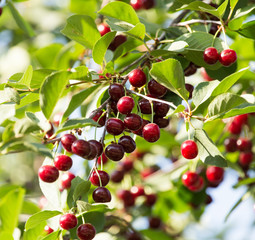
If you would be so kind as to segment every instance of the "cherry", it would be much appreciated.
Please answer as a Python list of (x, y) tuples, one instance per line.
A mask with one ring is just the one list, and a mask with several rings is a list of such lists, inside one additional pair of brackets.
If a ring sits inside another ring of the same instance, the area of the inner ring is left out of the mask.
[(110, 28), (106, 23), (102, 23), (97, 26), (99, 32), (101, 36), (103, 36), (112, 30)]
[(231, 49), (225, 49), (227, 50), (223, 50), (220, 54), (219, 59), (220, 63), (224, 66), (229, 66), (233, 64), (237, 59), (237, 55), (235, 51)]
[(77, 155), (83, 157), (85, 157), (89, 155), (91, 151), (91, 146), (87, 141), (79, 139), (74, 142), (73, 141), (72, 148), (72, 152)]
[(123, 180), (124, 176), (124, 171), (122, 170), (115, 170), (111, 175), (111, 181), (115, 183), (119, 183)]
[(199, 176), (199, 180), (196, 185), (192, 185), (188, 187), (189, 190), (193, 192), (199, 192), (203, 189), (204, 185), (204, 179), (203, 178)]
[(230, 137), (232, 138), (226, 138), (224, 142), (225, 148), (227, 152), (235, 152), (237, 149), (237, 140), (238, 139), (234, 138)]
[(125, 207), (129, 207), (134, 206), (135, 202), (135, 198), (133, 196), (130, 191), (126, 190), (121, 190), (117, 192), (117, 195), (119, 199), (123, 200), (124, 206)]
[(134, 198), (138, 198), (137, 197), (145, 195), (145, 192), (143, 187), (139, 186), (132, 186), (130, 190), (130, 191)]
[(51, 137), (54, 133), (54, 128), (52, 123), (50, 122), (49, 122), (51, 127), (50, 130), (47, 131), (45, 136), (46, 136), (47, 139)]
[(211, 196), (209, 195), (207, 195), (206, 198), (205, 204), (207, 205), (211, 204), (213, 200)]
[(110, 192), (107, 188), (103, 187), (99, 187), (97, 188), (96, 188), (93, 192), (92, 196), (94, 201), (98, 203), (103, 203), (112, 201), (111, 200), (111, 196)]
[(135, 69), (131, 71), (128, 76), (130, 84), (134, 87), (139, 87), (137, 88), (141, 87), (146, 84), (146, 76), (144, 72), (140, 69)]
[[(211, 27), (209, 33), (213, 35), (215, 35), (218, 30), (218, 25), (216, 24), (211, 24)], [(220, 34), (222, 33), (218, 32), (218, 35), (217, 33), (216, 37), (220, 37)]]
[(170, 108), (170, 106), (164, 103), (154, 101), (153, 104), (153, 108), (156, 116), (157, 115), (159, 117), (165, 117), (167, 114)]
[(58, 127), (62, 118), (63, 114), (63, 113), (60, 112), (60, 113), (55, 114), (53, 118), (53, 124), (57, 127)]
[(125, 97), (120, 98), (117, 104), (117, 108), (120, 113), (123, 114), (127, 114), (131, 113), (132, 110), (135, 104), (134, 100), (132, 100), (134, 99), (128, 96), (123, 96)]
[(148, 87), (149, 93), (157, 97), (163, 97), (167, 92), (167, 88), (160, 84), (156, 81), (153, 79), (148, 82)]
[(124, 171), (124, 172), (128, 172), (132, 170), (133, 169), (133, 165), (134, 165), (132, 160), (131, 160), (127, 158), (122, 162), (120, 162), (119, 166), (120, 164), (120, 169)]
[(233, 134), (236, 134), (237, 135), (241, 133), (242, 129), (242, 125), (239, 125), (241, 124), (234, 122), (236, 121), (232, 121), (229, 125), (228, 127), (228, 131)]
[(241, 152), (239, 158), (239, 164), (243, 167), (247, 167), (249, 166), (253, 159), (253, 153), (251, 152)]
[(135, 9), (133, 10), (137, 10), (135, 11), (139, 10), (143, 8), (143, 0), (130, 0), (130, 5)]
[(77, 139), (74, 135), (70, 134), (66, 134), (62, 136), (61, 139), (61, 143), (64, 149), (69, 152), (72, 152), (72, 147), (73, 141), (74, 143)]
[(72, 228), (76, 227), (77, 223), (78, 223), (77, 219), (75, 215), (70, 213), (69, 213), (62, 215), (59, 220), (60, 225), (63, 229), (68, 230), (72, 229)]
[(119, 134), (123, 133), (125, 126), (123, 122), (119, 119), (115, 118), (111, 118), (107, 120), (106, 125), (106, 129), (109, 134), (114, 135), (121, 135)]
[(94, 226), (89, 223), (85, 223), (87, 224), (82, 224), (77, 228), (77, 232), (76, 232), (79, 239), (82, 240), (91, 240), (95, 237), (96, 233), (96, 230)]
[(71, 158), (68, 156), (64, 155), (61, 155), (57, 156), (54, 160), (54, 164), (57, 169), (61, 171), (65, 171), (69, 170), (72, 166), (73, 163)]
[(113, 143), (109, 145), (108, 145), (105, 150), (105, 153), (108, 158), (114, 161), (119, 161), (123, 158), (124, 154), (124, 150), (122, 146), (118, 144), (114, 143)]
[(119, 139), (118, 144), (120, 144), (121, 145), (126, 153), (130, 153), (134, 151), (136, 148), (136, 144), (134, 140), (129, 136), (123, 136)]
[(192, 97), (193, 92), (194, 88), (191, 84), (185, 84), (185, 87), (186, 89), (189, 93), (189, 99), (193, 98)]
[(152, 111), (151, 105), (149, 101), (150, 100), (145, 99), (141, 99), (138, 103), (141, 113), (146, 114), (150, 114), (152, 113), (151, 109)]
[[(100, 170), (96, 170), (99, 172), (97, 173), (95, 170), (92, 174), (90, 178), (91, 183), (96, 186), (100, 186), (100, 180), (101, 178), (101, 180), (102, 186), (106, 186), (109, 183), (110, 177), (107, 172)], [(98, 173), (100, 175), (99, 176), (98, 176)], [(99, 177), (100, 176), (100, 178), (99, 180)]]
[(139, 233), (135, 232), (128, 232), (126, 235), (126, 239), (129, 240), (142, 240), (142, 239)]
[(198, 185), (200, 176), (195, 172), (192, 172), (189, 171), (185, 172), (182, 176), (182, 182), (184, 185), (185, 186), (188, 188), (191, 186)]
[(166, 128), (169, 124), (170, 120), (165, 118), (157, 117), (159, 116), (154, 116), (153, 120), (155, 124), (156, 124), (160, 127), (158, 128)]
[(224, 174), (224, 169), (219, 167), (213, 166), (209, 166), (206, 171), (206, 174), (207, 180), (213, 184), (217, 184), (221, 182), (223, 180)]
[(135, 131), (141, 128), (143, 122), (142, 118), (139, 115), (131, 113), (129, 114), (125, 117), (124, 122), (125, 127), (133, 131)]
[(148, 123), (150, 124), (145, 125), (143, 129), (143, 136), (146, 141), (151, 142), (156, 142), (160, 137), (160, 130), (157, 124), (153, 123)]
[(111, 110), (116, 116), (118, 114), (117, 103), (115, 101), (111, 100), (110, 103)]
[(39, 176), (42, 181), (49, 183), (55, 182), (58, 178), (59, 177), (59, 173), (58, 169), (54, 166), (48, 165), (44, 165), (40, 167), (38, 173)]
[(132, 131), (133, 133), (142, 137), (143, 133), (144, 126), (150, 123), (148, 120), (142, 119), (142, 123), (141, 127), (137, 130), (136, 131)]
[(90, 140), (88, 141), (91, 147), (92, 144), (96, 149), (97, 153), (96, 157), (97, 156), (98, 157), (102, 155), (103, 153), (103, 147), (102, 143), (98, 142), (100, 141), (94, 140)]
[(252, 144), (251, 140), (250, 140), (246, 138), (239, 138), (237, 141), (237, 148), (242, 152), (250, 152), (252, 148)]
[(44, 231), (45, 231), (47, 235), (55, 231), (50, 227), (47, 225), (46, 225), (44, 229)]
[(98, 155), (98, 150), (96, 145), (88, 141), (88, 142), (90, 146), (90, 153), (87, 155), (83, 157), (87, 159), (87, 160), (91, 160), (95, 159)]
[(105, 125), (106, 117), (105, 111), (104, 113), (101, 109), (100, 111), (98, 111), (94, 117), (92, 119), (96, 122), (101, 126), (104, 126)]
[(141, 6), (145, 9), (150, 9), (154, 7), (155, 5), (155, 0), (143, 0), (143, 5)]
[(156, 194), (149, 194), (145, 195), (146, 197), (145, 204), (148, 206), (152, 206), (156, 203), (157, 199), (157, 198)]
[(218, 61), (219, 57), (219, 55), (217, 49), (213, 47), (208, 47), (210, 48), (206, 48), (204, 51), (203, 56), (204, 60), (206, 63), (211, 65), (216, 63)]
[(247, 124), (248, 120), (248, 114), (244, 114), (236, 116), (235, 116), (233, 121), (237, 124), (242, 125)]
[(69, 189), (71, 186), (71, 182), (75, 177), (76, 176), (72, 173), (70, 172), (66, 172), (62, 174), (61, 177), (61, 188), (64, 189)]
[(98, 158), (98, 164), (102, 164), (103, 161), (103, 164), (106, 164), (108, 160), (108, 158), (106, 156), (104, 152), (103, 152), (101, 156), (99, 157)]
[(4, 8), (0, 8), (0, 17), (2, 15), (3, 9)]
[(150, 228), (155, 229), (156, 229), (160, 228), (161, 224), (161, 219), (157, 217), (153, 217), (149, 218), (149, 224)]
[(127, 41), (127, 37), (124, 35), (117, 35), (111, 43), (108, 48), (109, 49), (112, 51), (114, 51), (122, 44)]
[(197, 144), (192, 140), (187, 140), (183, 142), (181, 146), (181, 152), (183, 157), (187, 159), (193, 159), (198, 156), (198, 151)]
[(193, 63), (191, 61), (189, 65), (184, 71), (185, 76), (190, 76), (196, 73), (197, 69), (196, 65)]
[(213, 81), (214, 79), (209, 76), (205, 69), (206, 68), (201, 68), (201, 74), (205, 81)]
[(125, 96), (125, 92), (124, 88), (121, 84), (115, 83), (113, 85), (112, 83), (109, 87), (108, 92), (112, 100), (117, 102), (121, 97)]

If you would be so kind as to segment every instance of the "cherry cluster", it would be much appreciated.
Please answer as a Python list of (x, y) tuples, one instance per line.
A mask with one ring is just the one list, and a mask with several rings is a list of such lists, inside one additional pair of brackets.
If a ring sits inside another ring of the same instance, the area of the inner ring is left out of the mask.
[(137, 11), (143, 9), (148, 9), (146, 10), (153, 8), (155, 5), (155, 0), (130, 0), (130, 4), (134, 9), (135, 10)]

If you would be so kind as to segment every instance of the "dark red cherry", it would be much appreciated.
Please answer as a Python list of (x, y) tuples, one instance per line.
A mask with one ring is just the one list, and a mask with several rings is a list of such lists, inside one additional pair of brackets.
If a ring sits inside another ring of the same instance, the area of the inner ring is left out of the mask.
[(111, 31), (110, 27), (105, 23), (102, 23), (97, 26), (99, 32), (101, 36), (103, 36), (107, 33)]
[(61, 177), (61, 188), (64, 189), (69, 189), (71, 186), (71, 182), (75, 177), (76, 176), (72, 173), (70, 172), (66, 172), (62, 174)]
[(227, 152), (233, 152), (237, 151), (237, 139), (235, 138), (229, 137), (231, 138), (226, 138), (224, 142), (225, 148)]
[(96, 122), (101, 126), (104, 126), (105, 125), (106, 117), (106, 113), (101, 110), (99, 111), (98, 111), (94, 117), (92, 119)]
[(237, 55), (235, 51), (231, 49), (225, 49), (227, 50), (223, 50), (220, 54), (219, 59), (220, 63), (224, 66), (229, 66), (233, 64), (237, 59)]
[(97, 152), (96, 158), (97, 157), (98, 157), (102, 155), (103, 151), (103, 147), (102, 143), (96, 140), (90, 140), (88, 141), (90, 145), (92, 145), (96, 148)]
[(119, 161), (123, 158), (124, 154), (124, 150), (122, 146), (118, 144), (114, 143), (113, 143), (109, 145), (108, 145), (105, 150), (105, 153), (108, 158), (114, 161)]
[(54, 133), (54, 128), (52, 123), (50, 122), (49, 122), (51, 127), (50, 130), (47, 131), (45, 136), (46, 136), (47, 139), (51, 137)]
[(187, 159), (192, 159), (196, 157), (197, 157), (198, 153), (198, 148), (196, 143), (192, 140), (186, 140), (186, 141), (182, 143), (181, 148), (181, 152), (183, 157)]
[(185, 84), (185, 87), (186, 89), (189, 93), (189, 99), (193, 98), (192, 97), (193, 92), (194, 88), (191, 84)]
[(244, 152), (250, 152), (252, 148), (252, 144), (251, 140), (250, 140), (246, 138), (239, 138), (237, 141), (237, 149), (238, 147), (239, 151)]
[(58, 179), (59, 175), (59, 171), (58, 170), (55, 166), (49, 165), (44, 165), (40, 167), (38, 171), (38, 174), (41, 180), (45, 182), (50, 183), (54, 182)]
[(123, 136), (119, 139), (118, 144), (119, 144), (123, 147), (125, 152), (128, 153), (129, 153), (133, 152), (136, 148), (136, 144), (134, 140), (129, 136)]
[(91, 151), (91, 149), (90, 145), (87, 141), (79, 139), (74, 142), (73, 141), (72, 148), (72, 152), (77, 155), (83, 157), (85, 157), (89, 155)]
[(157, 199), (157, 195), (155, 194), (148, 194), (144, 197), (146, 197), (145, 204), (148, 206), (152, 206), (156, 203)]
[(217, 49), (213, 47), (208, 47), (210, 48), (205, 49), (203, 55), (204, 60), (206, 63), (211, 65), (216, 63), (218, 61), (219, 57), (219, 55)]
[(125, 127), (133, 131), (135, 131), (141, 128), (143, 121), (142, 119), (139, 115), (135, 114), (131, 114), (133, 113), (129, 114), (125, 117), (124, 122)]
[(253, 153), (251, 152), (241, 152), (239, 156), (239, 164), (243, 167), (249, 167), (249, 166), (253, 159)]
[(124, 35), (117, 35), (111, 43), (108, 48), (109, 49), (112, 51), (114, 51), (122, 44), (127, 41), (127, 37)]
[(134, 87), (139, 87), (137, 88), (141, 87), (146, 84), (146, 76), (144, 72), (140, 69), (135, 69), (131, 71), (128, 76), (130, 84)]
[(61, 171), (65, 171), (69, 170), (72, 166), (73, 162), (71, 158), (69, 156), (65, 155), (58, 155), (54, 160), (54, 164), (57, 169)]
[(0, 8), (0, 16), (1, 16), (3, 12), (3, 8)]
[(135, 11), (139, 10), (143, 8), (143, 0), (130, 0), (130, 5), (135, 9), (133, 10), (137, 10)]
[(143, 0), (142, 8), (143, 6), (143, 8), (148, 10), (149, 9), (153, 8), (155, 5), (155, 0)]
[(142, 240), (142, 239), (139, 233), (135, 232), (128, 232), (126, 235), (126, 239), (129, 240)]
[(165, 117), (167, 114), (170, 108), (170, 106), (164, 103), (160, 102), (158, 102), (154, 101), (153, 104), (153, 108), (156, 116), (157, 115), (159, 117)]
[(92, 160), (96, 158), (98, 154), (96, 153), (98, 153), (96, 145), (92, 144), (89, 142), (88, 142), (90, 146), (90, 153), (87, 155), (83, 157), (86, 158), (88, 160)]
[(138, 198), (137, 197), (145, 195), (145, 192), (143, 187), (139, 186), (135, 186), (131, 187), (130, 191), (134, 198)]
[(142, 123), (141, 127), (137, 130), (135, 131), (131, 131), (135, 134), (141, 136), (143, 135), (143, 131), (144, 127), (145, 126), (150, 123), (148, 120), (146, 120), (142, 119)]
[(76, 232), (79, 239), (82, 240), (91, 240), (95, 237), (96, 233), (96, 230), (94, 226), (89, 223), (85, 223), (87, 224), (82, 224), (77, 228), (77, 232)]
[(107, 188), (103, 187), (99, 187), (97, 188), (96, 188), (93, 192), (92, 196), (94, 201), (98, 203), (103, 203), (112, 201), (111, 200), (111, 196), (110, 192)]
[(77, 219), (75, 215), (70, 213), (66, 213), (68, 214), (65, 214), (60, 217), (59, 221), (61, 228), (66, 229), (64, 230), (69, 230), (75, 227), (76, 227), (77, 223), (78, 223)]
[(156, 81), (153, 79), (148, 82), (148, 87), (149, 93), (153, 95), (154, 96), (159, 97), (163, 97), (167, 92), (167, 88), (160, 84)]
[(232, 121), (229, 125), (228, 127), (228, 131), (233, 134), (236, 134), (237, 135), (241, 133), (242, 129), (242, 125), (239, 125), (241, 124), (234, 122), (236, 121)]
[(111, 118), (107, 120), (106, 125), (106, 129), (109, 134), (114, 135), (121, 135), (119, 134), (123, 133), (125, 126), (123, 122), (122, 121), (122, 120), (115, 118)]
[(191, 61), (189, 65), (184, 71), (185, 76), (190, 76), (196, 73), (197, 69), (197, 66), (193, 63)]
[(123, 96), (125, 97), (120, 98), (117, 104), (117, 108), (120, 113), (123, 114), (127, 114), (131, 113), (132, 110), (135, 104), (134, 100), (132, 100), (134, 99), (128, 96)]
[(55, 231), (50, 227), (47, 225), (46, 225), (44, 229), (44, 233), (45, 231), (47, 235)]
[(206, 171), (206, 176), (208, 181), (214, 184), (218, 184), (219, 183), (223, 180), (224, 174), (224, 169), (219, 167), (213, 166), (209, 166)]
[(151, 142), (156, 142), (160, 137), (160, 130), (157, 124), (153, 123), (148, 123), (150, 124), (145, 125), (143, 129), (143, 137), (146, 141)]
[(123, 180), (124, 176), (124, 171), (122, 170), (115, 170), (111, 175), (111, 181), (115, 183), (119, 183)]
[[(98, 164), (101, 164), (103, 161), (103, 164), (106, 164), (108, 160), (108, 159), (105, 154), (104, 151), (100, 157), (98, 157)], [(101, 161), (102, 161), (102, 162), (101, 163)]]
[(108, 92), (112, 100), (118, 102), (118, 101), (121, 97), (125, 96), (125, 92), (124, 88), (121, 84), (115, 83), (113, 85), (112, 83), (109, 87)]
[(77, 139), (74, 135), (70, 134), (66, 134), (61, 137), (61, 142), (64, 149), (69, 152), (72, 152), (72, 147), (73, 141), (74, 143)]
[(154, 116), (153, 120), (155, 124), (156, 124), (160, 127), (158, 128), (166, 128), (169, 124), (170, 120), (166, 118), (162, 118), (157, 116)]
[(145, 99), (141, 99), (138, 103), (141, 113), (146, 114), (151, 114), (152, 112), (152, 108), (150, 103), (149, 100)]
[(90, 178), (91, 183), (96, 186), (100, 186), (100, 184), (99, 176), (100, 176), (101, 182), (102, 185), (101, 186), (105, 186), (109, 183), (110, 178), (107, 172), (101, 170), (97, 170), (97, 172), (95, 171), (94, 170)]
[(133, 169), (133, 165), (134, 165), (133, 161), (127, 158), (125, 160), (119, 163), (119, 168), (125, 172), (129, 172), (130, 171)]
[(150, 228), (155, 229), (156, 229), (160, 228), (161, 224), (161, 219), (157, 217), (150, 217), (149, 220), (149, 224)]

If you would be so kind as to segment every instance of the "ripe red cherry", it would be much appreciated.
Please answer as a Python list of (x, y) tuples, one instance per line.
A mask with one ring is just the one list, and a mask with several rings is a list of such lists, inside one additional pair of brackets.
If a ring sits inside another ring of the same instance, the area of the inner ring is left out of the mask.
[(155, 5), (155, 0), (143, 0), (143, 5), (141, 6), (145, 9), (150, 9), (154, 7)]
[(62, 174), (61, 177), (61, 188), (64, 189), (69, 189), (71, 186), (71, 182), (75, 177), (76, 176), (72, 173), (70, 172), (66, 172)]
[(124, 176), (124, 171), (122, 170), (115, 170), (111, 175), (111, 181), (115, 183), (119, 183), (123, 180)]
[(111, 31), (111, 30), (107, 24), (105, 23), (101, 23), (103, 24), (99, 24), (97, 27), (99, 32), (101, 36), (103, 36), (107, 33)]
[(98, 164), (102, 164), (103, 161), (103, 164), (106, 164), (108, 160), (108, 158), (106, 156), (104, 152), (103, 152), (101, 156), (99, 157), (98, 158)]
[(151, 114), (152, 112), (151, 104), (150, 104), (149, 100), (145, 99), (141, 99), (138, 103), (141, 113), (146, 114)]
[(185, 172), (182, 176), (182, 182), (184, 185), (184, 186), (188, 187), (192, 186), (197, 185), (199, 181), (199, 177), (200, 177), (196, 172), (192, 172), (189, 171)]
[(158, 229), (161, 225), (161, 219), (157, 217), (152, 217), (150, 218), (149, 219), (149, 224), (150, 228), (154, 229)]
[(146, 141), (151, 142), (156, 142), (160, 137), (160, 130), (157, 124), (153, 123), (148, 123), (150, 124), (145, 125), (143, 129), (143, 137)]
[(106, 117), (105, 111), (104, 113), (101, 109), (100, 111), (98, 111), (94, 117), (92, 119), (96, 122), (101, 126), (104, 126), (105, 125)]
[(181, 152), (183, 157), (187, 159), (195, 159), (193, 158), (197, 157), (198, 153), (198, 148), (196, 143), (192, 140), (186, 140), (186, 141), (182, 143), (181, 148)]
[(72, 152), (77, 155), (83, 157), (85, 157), (89, 155), (91, 150), (90, 144), (87, 141), (79, 139), (74, 142), (73, 141), (72, 148)]
[(80, 240), (92, 240), (94, 238), (96, 234), (96, 230), (94, 226), (88, 223), (80, 225), (77, 229), (77, 233), (76, 231), (78, 237), (79, 237)]
[(233, 121), (229, 124), (228, 129), (228, 131), (233, 134), (236, 134), (237, 135), (241, 133), (242, 129), (242, 125), (238, 123), (237, 123), (234, 121)]
[(55, 231), (47, 225), (46, 225), (44, 229), (44, 231), (45, 231), (47, 235)]
[(235, 115), (234, 120), (237, 124), (242, 125), (247, 124), (248, 120), (248, 114), (243, 114), (241, 115), (236, 116)]
[(125, 92), (124, 88), (121, 84), (113, 83), (115, 84), (111, 84), (109, 87), (108, 92), (112, 100), (117, 102), (121, 97), (125, 96)]
[(185, 84), (185, 87), (186, 89), (189, 93), (189, 99), (193, 98), (192, 97), (193, 92), (194, 88), (191, 84)]
[(205, 69), (206, 68), (201, 68), (201, 74), (205, 81), (213, 81), (214, 79), (209, 76)]
[(125, 117), (124, 122), (125, 127), (133, 131), (135, 131), (141, 128), (143, 121), (141, 117), (139, 115), (130, 113), (131, 114), (129, 114)]
[(114, 51), (122, 44), (127, 41), (127, 37), (124, 35), (117, 35), (111, 43), (108, 48), (109, 49), (113, 51)]
[(138, 198), (137, 197), (145, 195), (145, 192), (143, 187), (139, 186), (135, 186), (131, 187), (130, 191), (134, 198)]
[(249, 167), (249, 166), (253, 159), (253, 153), (251, 152), (241, 152), (239, 156), (239, 164), (243, 167)]
[(167, 92), (167, 88), (160, 84), (156, 81), (153, 79), (148, 82), (148, 87), (149, 93), (157, 97), (163, 97)]
[(143, 8), (143, 0), (130, 0), (130, 5), (135, 9), (133, 10), (137, 10), (135, 11), (139, 10)]
[(155, 124), (156, 124), (160, 127), (158, 128), (166, 128), (169, 124), (170, 120), (166, 118), (162, 118), (157, 116), (154, 116), (153, 120)]
[(208, 47), (210, 48), (205, 49), (203, 55), (204, 60), (206, 63), (211, 65), (216, 63), (218, 61), (219, 57), (219, 55), (217, 49), (213, 47)]
[(150, 123), (148, 120), (146, 120), (142, 119), (142, 123), (141, 127), (137, 130), (136, 131), (132, 131), (133, 133), (142, 137), (143, 133), (143, 130), (146, 125)]
[(135, 104), (134, 100), (132, 100), (134, 99), (128, 96), (123, 96), (125, 97), (120, 98), (117, 104), (117, 108), (120, 113), (123, 114), (127, 114), (131, 113), (132, 110)]
[(129, 136), (123, 136), (119, 139), (118, 144), (120, 144), (121, 145), (126, 153), (130, 153), (134, 151), (136, 148), (136, 144), (134, 140)]
[(250, 152), (252, 148), (252, 144), (251, 140), (250, 140), (246, 138), (239, 138), (237, 141), (237, 148), (242, 152)]
[(229, 66), (233, 64), (237, 59), (237, 55), (235, 51), (231, 49), (225, 49), (227, 50), (223, 50), (220, 54), (219, 59), (220, 63), (224, 66)]
[(147, 194), (146, 197), (145, 204), (148, 206), (152, 206), (156, 203), (157, 199), (157, 195), (155, 194)]
[(108, 158), (114, 161), (119, 161), (123, 158), (124, 154), (124, 150), (122, 146), (118, 144), (114, 143), (113, 143), (109, 145), (108, 145), (105, 150), (105, 153)]
[(72, 152), (72, 147), (73, 141), (74, 143), (77, 139), (74, 135), (70, 134), (66, 134), (61, 137), (61, 142), (64, 149), (69, 152)]
[(128, 232), (126, 235), (126, 239), (129, 240), (142, 240), (142, 239), (139, 233), (135, 232)]
[(206, 174), (207, 180), (213, 184), (217, 184), (221, 182), (223, 180), (224, 174), (224, 169), (219, 167), (213, 166), (209, 166), (206, 171)]
[(125, 127), (123, 122), (119, 119), (115, 118), (111, 118), (107, 120), (106, 125), (106, 129), (109, 134), (114, 135), (121, 135), (119, 134), (123, 133)]
[(237, 151), (237, 139), (235, 138), (226, 138), (224, 142), (225, 148), (227, 152), (233, 152)]
[(89, 142), (88, 140), (89, 144), (94, 146), (95, 147), (97, 151), (97, 155), (96, 156), (98, 157), (102, 155), (103, 151), (103, 147), (102, 143), (96, 140), (89, 140)]
[(40, 167), (38, 173), (39, 176), (42, 181), (49, 183), (55, 182), (58, 178), (59, 177), (59, 173), (58, 169), (54, 166), (48, 165), (44, 165)]
[(125, 172), (128, 172), (132, 170), (133, 169), (133, 165), (134, 165), (133, 161), (127, 158), (125, 160), (119, 163), (120, 168), (119, 166), (119, 168)]
[(159, 117), (165, 117), (167, 114), (170, 108), (170, 106), (164, 103), (154, 101), (153, 104), (153, 108), (156, 116)]
[[(98, 173), (97, 175), (97, 173), (95, 170), (92, 174), (90, 178), (91, 183), (96, 186), (100, 186), (100, 182), (99, 177), (100, 176), (101, 181), (102, 185), (102, 186), (106, 186), (109, 182), (110, 178), (107, 172), (99, 170), (98, 171), (97, 169)], [(98, 174), (100, 174), (99, 175), (98, 177)]]
[(76, 216), (74, 214), (68, 213), (69, 214), (65, 214), (61, 216), (59, 222), (61, 227), (66, 230), (69, 230), (75, 227), (76, 227), (76, 226), (78, 222)]
[(96, 188), (93, 192), (92, 196), (94, 201), (98, 203), (103, 203), (112, 201), (111, 200), (111, 196), (110, 192), (107, 188), (103, 187), (99, 187), (97, 188)]
[(54, 133), (54, 128), (51, 122), (49, 122), (51, 127), (50, 130), (47, 131), (45, 136), (47, 139), (51, 137)]
[(88, 142), (90, 146), (90, 153), (87, 155), (83, 157), (86, 158), (88, 160), (92, 160), (96, 158), (97, 156), (98, 151), (96, 145), (95, 145), (92, 143), (88, 141)]
[(140, 69), (135, 69), (133, 70), (132, 70), (128, 77), (129, 79), (130, 84), (134, 87), (139, 87), (137, 88), (141, 87), (146, 84), (146, 76), (144, 72)]
[(69, 170), (72, 166), (73, 162), (71, 158), (69, 156), (65, 155), (61, 155), (57, 156), (54, 160), (54, 164), (57, 169), (61, 171), (65, 171)]

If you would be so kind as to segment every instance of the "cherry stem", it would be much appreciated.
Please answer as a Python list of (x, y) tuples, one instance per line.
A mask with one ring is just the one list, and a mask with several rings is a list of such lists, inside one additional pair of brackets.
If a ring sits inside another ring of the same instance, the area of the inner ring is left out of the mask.
[[(95, 170), (97, 175), (99, 179), (100, 187), (102, 187), (102, 183), (100, 175), (96, 167), (93, 169)], [(101, 162), (102, 162), (102, 161), (101, 160)]]

